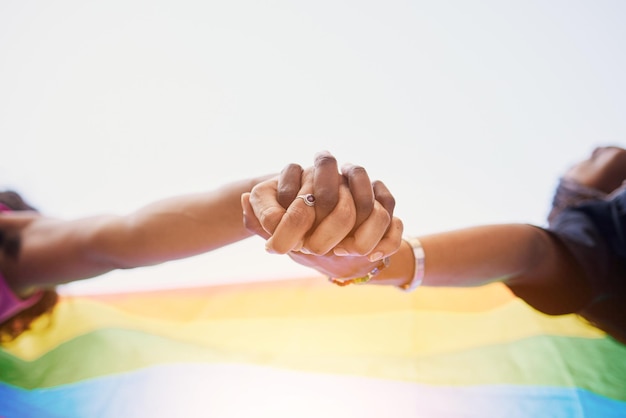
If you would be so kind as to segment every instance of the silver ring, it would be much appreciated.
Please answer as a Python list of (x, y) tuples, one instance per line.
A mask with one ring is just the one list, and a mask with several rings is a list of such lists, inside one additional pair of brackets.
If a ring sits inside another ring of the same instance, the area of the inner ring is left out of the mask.
[(299, 195), (295, 198), (297, 199), (299, 198), (303, 200), (306, 205), (312, 207), (315, 205), (315, 200), (316, 200), (313, 194), (302, 194), (304, 195)]

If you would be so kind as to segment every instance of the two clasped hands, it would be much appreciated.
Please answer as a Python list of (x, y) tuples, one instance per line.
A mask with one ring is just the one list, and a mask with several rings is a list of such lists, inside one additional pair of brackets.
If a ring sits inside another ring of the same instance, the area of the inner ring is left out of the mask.
[(403, 225), (400, 219), (393, 216), (395, 200), (385, 184), (379, 181), (372, 182), (364, 168), (351, 164), (345, 164), (339, 169), (336, 158), (326, 151), (316, 154), (313, 166), (304, 169), (295, 163), (284, 168), (279, 175), (258, 184), (249, 192), (242, 195), (244, 222), (247, 229), (266, 239), (266, 250), (271, 253), (287, 254), (296, 262), (311, 267), (332, 278), (339, 284), (368, 281), (387, 265), (389, 257), (398, 251), (402, 241)]

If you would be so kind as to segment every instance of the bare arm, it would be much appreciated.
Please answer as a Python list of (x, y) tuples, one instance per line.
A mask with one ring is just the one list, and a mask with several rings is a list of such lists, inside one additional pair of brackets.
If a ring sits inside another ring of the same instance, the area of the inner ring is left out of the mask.
[[(494, 282), (503, 282), (518, 296), (536, 309), (549, 314), (560, 314), (576, 312), (589, 302), (590, 290), (576, 261), (556, 237), (543, 229), (525, 224), (498, 224), (472, 227), (419, 237), (425, 253), (424, 286), (447, 286), (466, 287), (483, 285)], [(336, 278), (346, 279), (364, 276), (380, 263), (363, 256), (338, 256), (332, 253), (319, 256), (290, 253), (291, 258), (299, 263), (313, 268), (325, 275)], [(389, 265), (372, 278), (368, 284), (399, 286), (407, 284), (413, 279), (415, 260), (412, 247), (403, 240), (400, 249), (391, 256)], [(402, 232), (402, 226), (399, 221), (392, 224), (390, 229)]]
[[(427, 286), (477, 286), (500, 280), (534, 307), (546, 313), (553, 314), (575, 312), (588, 302), (589, 290), (578, 264), (560, 242), (548, 232), (540, 228), (524, 224), (499, 224), (474, 227), (420, 237), (426, 255), (425, 272), (423, 284)], [(412, 250), (408, 243), (403, 242), (400, 251), (392, 257), (390, 266), (375, 277), (371, 283), (401, 285), (411, 280), (415, 266)]]
[(176, 197), (152, 203), (126, 216), (104, 215), (70, 221), (47, 218), (31, 212), (17, 212), (2, 214), (0, 225), (19, 232), (21, 239), (21, 248), (18, 259), (3, 257), (0, 265), (7, 280), (17, 289), (35, 285), (53, 285), (93, 277), (118, 268), (131, 268), (151, 265), (195, 255), (235, 242), (251, 235), (244, 227), (240, 198), (242, 193), (250, 191), (255, 184), (270, 177), (266, 176), (229, 184), (209, 192)]

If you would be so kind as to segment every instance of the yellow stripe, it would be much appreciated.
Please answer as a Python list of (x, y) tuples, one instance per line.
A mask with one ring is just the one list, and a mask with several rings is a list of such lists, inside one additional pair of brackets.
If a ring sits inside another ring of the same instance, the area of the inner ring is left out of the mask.
[[(328, 354), (398, 356), (424, 356), (504, 343), (538, 335), (556, 335), (589, 338), (604, 337), (602, 333), (573, 316), (551, 317), (539, 314), (498, 286), (470, 289), (459, 293), (457, 289), (421, 289), (412, 296), (398, 291), (371, 287), (361, 287), (350, 290), (335, 288), (313, 292), (305, 286), (295, 285), (287, 293), (283, 287), (255, 293), (243, 288), (225, 293), (206, 292), (204, 299), (191, 303), (189, 298), (159, 295), (163, 300), (143, 296), (141, 310), (138, 303), (106, 304), (85, 298), (67, 298), (58, 306), (47, 329), (37, 330), (26, 334), (5, 348), (14, 355), (27, 360), (35, 359), (62, 343), (95, 330), (105, 328), (131, 329), (234, 353), (254, 352), (261, 355), (311, 358)], [(449, 290), (451, 299), (460, 302), (453, 307), (445, 297)], [(42, 320), (36, 326), (43, 327), (49, 322)], [(482, 300), (482, 306), (467, 299)]]
[(412, 293), (406, 293), (394, 288), (378, 286), (355, 286), (340, 288), (321, 278), (216, 286), (199, 288), (164, 290), (149, 292), (89, 296), (88, 300), (95, 300), (131, 313), (149, 317), (184, 321), (201, 318), (216, 318), (274, 316), (312, 316), (320, 314), (329, 315), (383, 312), (404, 309), (432, 310), (456, 312), (476, 312), (488, 310), (504, 305), (515, 298), (505, 286), (497, 284), (474, 288), (422, 288)]

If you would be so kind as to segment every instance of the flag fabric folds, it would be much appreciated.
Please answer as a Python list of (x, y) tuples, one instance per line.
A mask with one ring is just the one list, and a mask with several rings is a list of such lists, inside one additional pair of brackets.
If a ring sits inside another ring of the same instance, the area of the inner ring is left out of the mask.
[(574, 315), (550, 317), (535, 311), (498, 284), (469, 289), (420, 288), (411, 295), (392, 288), (369, 286), (335, 287), (319, 277), (310, 278), (101, 295), (64, 295), (52, 315), (39, 319), (33, 329), (0, 349), (0, 417), (105, 417), (539, 417), (626, 417), (626, 348)]

